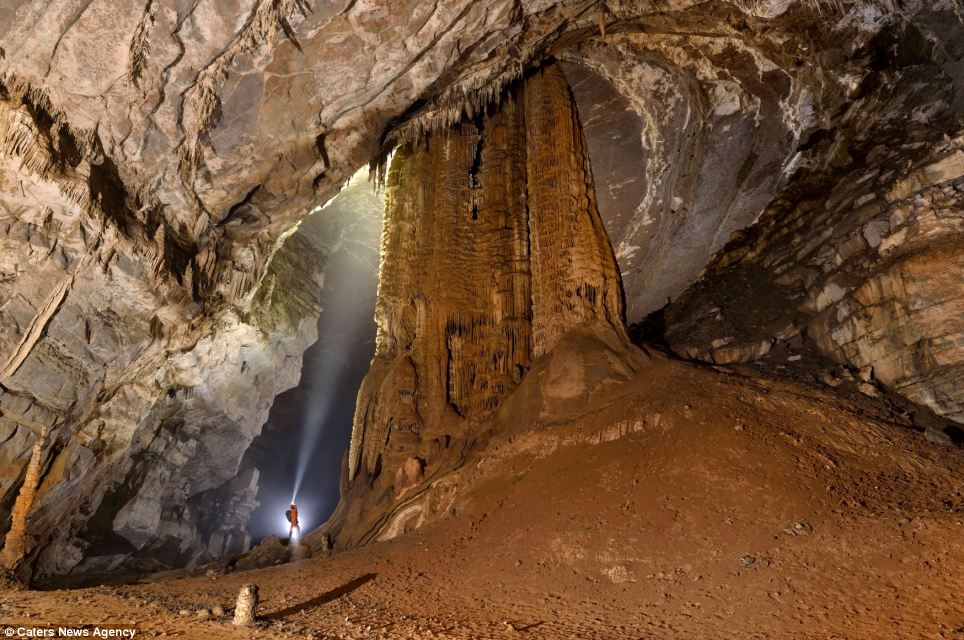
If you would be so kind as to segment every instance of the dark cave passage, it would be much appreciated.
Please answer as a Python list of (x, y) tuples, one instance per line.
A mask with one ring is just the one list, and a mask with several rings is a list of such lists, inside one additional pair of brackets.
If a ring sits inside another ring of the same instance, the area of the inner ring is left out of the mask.
[[(713, 0), (640, 3), (599, 0), (316, 3), (304, 0), (222, 3), (109, 0), (19, 0), (0, 7), (0, 627), (131, 626), (125, 637), (234, 638), (490, 638), (529, 633), (544, 640), (640, 638), (955, 637), (964, 640), (964, 574), (964, 284), (964, 44), (961, 0)], [(285, 516), (292, 500), (300, 507), (298, 536)]]
[(314, 217), (326, 218), (334, 223), (338, 239), (327, 259), (321, 302), (323, 310), (317, 321), (318, 340), (304, 353), (300, 384), (276, 397), (261, 435), (253, 441), (242, 462), (241, 469), (256, 467), (260, 472), (258, 499), (260, 505), (252, 514), (247, 528), (254, 543), (268, 534), (287, 536), (288, 528), (284, 515), (296, 484), (301, 483), (297, 495), (302, 530), (306, 532), (325, 522), (337, 503), (339, 477), (343, 456), (350, 440), (356, 394), (374, 353), (374, 308), (378, 273), (382, 196), (374, 190), (364, 170), (356, 175), (345, 189), (322, 209), (313, 213), (305, 224), (311, 224)]

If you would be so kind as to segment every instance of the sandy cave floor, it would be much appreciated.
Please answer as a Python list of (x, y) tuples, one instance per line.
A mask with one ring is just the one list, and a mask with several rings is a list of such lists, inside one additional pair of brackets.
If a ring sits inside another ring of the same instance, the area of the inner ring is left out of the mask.
[[(886, 422), (886, 411), (856, 413), (835, 395), (793, 382), (746, 377), (656, 357), (649, 368), (571, 421), (507, 435), (493, 441), (485, 455), (460, 471), (466, 492), (458, 501), (457, 514), (386, 543), (260, 570), (165, 580), (143, 584), (51, 591), (0, 591), (0, 623), (24, 626), (51, 624), (135, 624), (140, 637), (225, 638), (656, 638), (660, 639), (741, 638), (964, 638), (964, 456), (959, 449), (926, 441), (919, 432)], [(228, 619), (239, 587), (252, 581), (261, 587), (261, 622), (256, 629), (235, 629)], [(229, 616), (200, 620), (195, 611), (221, 605)]]

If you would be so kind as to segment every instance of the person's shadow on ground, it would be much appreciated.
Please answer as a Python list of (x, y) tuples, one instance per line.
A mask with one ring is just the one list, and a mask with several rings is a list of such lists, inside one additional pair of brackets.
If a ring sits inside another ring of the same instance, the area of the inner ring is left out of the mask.
[(267, 615), (264, 617), (270, 620), (277, 619), (281, 619), (325, 604), (350, 593), (367, 583), (375, 579), (377, 575), (376, 573), (367, 573), (356, 578), (345, 584), (313, 598), (295, 605)]

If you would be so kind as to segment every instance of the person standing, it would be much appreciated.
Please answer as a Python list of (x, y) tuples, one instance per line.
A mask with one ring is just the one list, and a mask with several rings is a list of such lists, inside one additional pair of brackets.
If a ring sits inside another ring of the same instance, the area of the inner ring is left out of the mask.
[(289, 532), (289, 540), (295, 540), (300, 537), (300, 527), (298, 517), (298, 509), (295, 503), (291, 503), (290, 508), (286, 513), (286, 517), (290, 523)]

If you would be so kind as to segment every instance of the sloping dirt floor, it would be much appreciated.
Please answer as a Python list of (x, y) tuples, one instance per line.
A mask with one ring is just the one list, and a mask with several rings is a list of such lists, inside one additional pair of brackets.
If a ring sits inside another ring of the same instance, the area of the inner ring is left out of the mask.
[[(959, 448), (926, 440), (920, 433), (888, 421), (886, 412), (861, 409), (813, 386), (742, 375), (654, 357), (651, 366), (570, 421), (504, 434), (492, 441), (486, 453), (461, 471), (464, 492), (449, 516), (393, 540), (354, 550), (253, 571), (168, 579), (142, 584), (72, 590), (0, 592), (0, 622), (17, 626), (103, 624), (137, 625), (138, 637), (225, 638), (507, 638), (802, 639), (964, 638), (964, 456)], [(229, 623), (235, 596), (243, 583), (259, 584), (262, 600), (258, 627), (240, 630)], [(225, 607), (226, 616), (198, 619), (197, 610)]]

